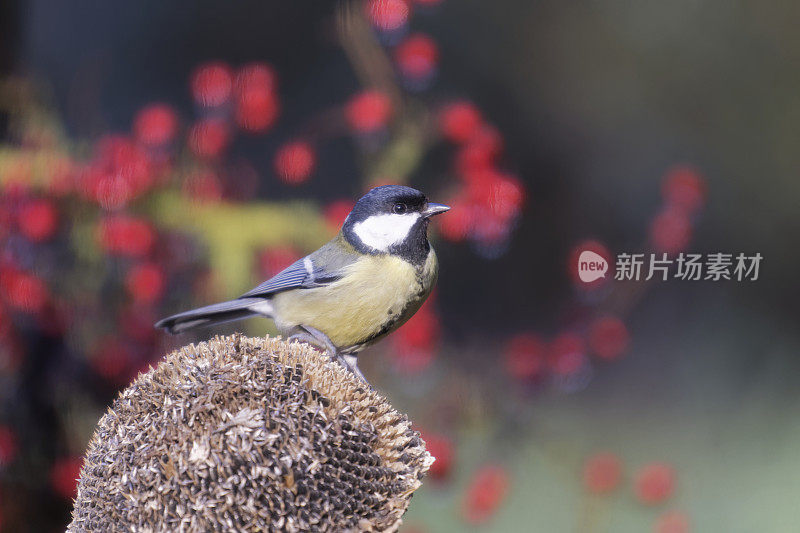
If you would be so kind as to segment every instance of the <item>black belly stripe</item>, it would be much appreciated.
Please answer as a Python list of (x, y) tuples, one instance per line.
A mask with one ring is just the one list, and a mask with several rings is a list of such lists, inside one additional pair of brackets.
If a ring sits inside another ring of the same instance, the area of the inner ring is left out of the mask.
[(419, 308), (418, 304), (424, 300), (430, 292), (432, 282), (435, 278), (435, 274), (426, 278), (424, 268), (432, 251), (428, 246), (425, 256), (425, 260), (415, 265), (415, 282), (418, 289), (398, 313), (393, 307), (389, 309), (387, 313), (387, 319), (375, 333), (369, 335), (350, 346), (346, 347), (340, 347), (344, 353), (355, 353), (365, 348), (396, 329), (398, 322), (404, 319), (409, 319), (413, 313), (406, 317), (406, 314), (412, 306)]
[[(419, 289), (414, 295), (399, 312), (395, 312), (394, 309), (390, 309), (387, 320), (382, 324), (378, 331), (355, 343), (351, 348), (355, 348), (359, 349), (365, 347), (391, 332), (395, 329), (398, 323), (405, 315), (408, 310), (414, 305), (424, 299), (427, 292), (422, 283), (418, 283)], [(418, 274), (418, 279), (422, 277)]]

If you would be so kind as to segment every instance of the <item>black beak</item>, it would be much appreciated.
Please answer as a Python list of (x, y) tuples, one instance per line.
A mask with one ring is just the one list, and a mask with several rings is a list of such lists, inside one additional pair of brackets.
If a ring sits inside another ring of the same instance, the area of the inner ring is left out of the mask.
[(450, 207), (446, 205), (442, 204), (429, 202), (426, 208), (422, 212), (423, 218), (429, 218), (438, 214), (444, 213), (450, 209)]

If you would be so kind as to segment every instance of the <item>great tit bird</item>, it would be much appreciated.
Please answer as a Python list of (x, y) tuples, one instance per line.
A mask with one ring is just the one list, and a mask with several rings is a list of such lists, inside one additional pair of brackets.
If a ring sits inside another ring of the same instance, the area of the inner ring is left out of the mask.
[(430, 293), (438, 276), (438, 259), (426, 236), (430, 217), (449, 210), (448, 206), (431, 202), (419, 191), (406, 186), (388, 185), (372, 189), (359, 200), (347, 217), (339, 233), (329, 242), (237, 299), (180, 313), (159, 321), (156, 326), (176, 334), (192, 328), (262, 315), (273, 319), (280, 333), (289, 339), (307, 342), (329, 352), (330, 356), (363, 379), (357, 364), (356, 354), (401, 326), (419, 309)]

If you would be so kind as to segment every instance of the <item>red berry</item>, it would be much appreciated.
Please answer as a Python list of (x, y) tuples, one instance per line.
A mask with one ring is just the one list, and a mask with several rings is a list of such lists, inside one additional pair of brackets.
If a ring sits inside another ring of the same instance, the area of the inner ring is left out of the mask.
[(189, 135), (189, 146), (193, 153), (202, 158), (209, 159), (213, 159), (219, 157), (229, 144), (230, 137), (227, 125), (219, 119), (204, 119), (197, 122), (190, 128)]
[(288, 184), (296, 185), (304, 182), (308, 180), (314, 169), (316, 164), (316, 158), (314, 150), (309, 143), (301, 141), (296, 141), (285, 144), (281, 147), (276, 154), (274, 164), (277, 173), (281, 180)]
[(57, 495), (65, 499), (70, 499), (74, 498), (77, 492), (77, 481), (79, 477), (82, 464), (82, 459), (78, 457), (67, 457), (57, 460), (53, 465), (50, 472), (50, 483), (53, 490)]
[(346, 218), (354, 206), (354, 202), (347, 200), (338, 200), (327, 205), (324, 210), (324, 217), (328, 226), (332, 232), (338, 232), (344, 223)]
[(499, 218), (500, 220), (507, 221), (517, 216), (521, 210), (524, 202), (525, 195), (523, 186), (518, 178), (509, 174), (498, 174), (490, 185), (489, 195), (487, 199), (492, 214)]
[(462, 502), (462, 512), (465, 520), (472, 524), (483, 523), (493, 516), (507, 495), (511, 478), (508, 473), (502, 466), (490, 465), (481, 468), (474, 474), (468, 486)]
[(553, 340), (549, 348), (549, 353), (548, 360), (551, 371), (556, 375), (561, 376), (568, 376), (577, 373), (583, 366), (586, 362), (585, 357), (585, 346), (582, 338), (576, 334), (567, 332), (559, 335)]
[(346, 106), (345, 112), (348, 123), (353, 130), (360, 133), (370, 133), (381, 129), (385, 127), (392, 115), (393, 111), (392, 104), (389, 96), (382, 92), (375, 90), (369, 90), (358, 94), (349, 101)]
[(103, 137), (95, 145), (94, 164), (107, 170), (120, 172), (128, 179), (135, 182), (147, 180), (150, 172), (149, 165), (150, 161), (148, 155), (128, 137), (113, 135)]
[(454, 446), (452, 440), (440, 434), (423, 431), (421, 436), (425, 442), (427, 451), (435, 458), (435, 462), (430, 467), (429, 474), (433, 480), (443, 480), (448, 478), (452, 469), (454, 460)]
[(688, 165), (677, 165), (668, 171), (664, 178), (662, 186), (662, 195), (666, 203), (685, 210), (690, 213), (694, 212), (701, 208), (705, 202), (707, 189), (705, 181), (696, 168)]
[(264, 63), (253, 63), (244, 67), (237, 73), (235, 85), (236, 99), (236, 109), (235, 118), (240, 127), (248, 131), (258, 133), (264, 132), (274, 124), (279, 112), (279, 106), (276, 93), (276, 77), (272, 68)]
[(191, 82), (191, 88), (192, 94), (196, 102), (202, 106), (207, 107), (217, 107), (226, 103), (230, 98), (232, 86), (232, 73), (230, 68), (227, 64), (220, 62), (210, 62), (199, 66), (192, 75)]
[(652, 505), (662, 503), (671, 497), (674, 491), (675, 485), (675, 473), (673, 468), (667, 464), (659, 463), (652, 463), (642, 467), (636, 475), (635, 486), (635, 491), (637, 499), (644, 504)]
[(527, 333), (523, 333), (515, 336), (511, 339), (505, 351), (505, 367), (508, 373), (516, 379), (525, 381), (533, 379), (541, 375), (545, 367), (546, 359), (546, 344), (536, 335)]
[(106, 136), (97, 143), (93, 160), (83, 174), (83, 192), (89, 200), (96, 202), (106, 209), (118, 209), (137, 196), (147, 191), (154, 183), (153, 169), (150, 159), (144, 150), (127, 138), (119, 136)]
[(131, 200), (134, 195), (132, 188), (131, 183), (118, 174), (113, 171), (107, 170), (99, 166), (90, 166), (83, 174), (83, 191), (89, 200), (95, 202), (105, 209), (110, 210), (115, 210), (124, 206)]
[(500, 181), (502, 174), (494, 168), (490, 167), (482, 167), (469, 172), (460, 177), (464, 180), (466, 186), (465, 190), (467, 198), (472, 202), (478, 204), (488, 207), (492, 200), (493, 190), (496, 184)]
[(162, 297), (165, 286), (165, 276), (162, 268), (154, 263), (144, 263), (133, 267), (127, 274), (125, 280), (126, 289), (134, 301), (139, 304), (151, 304), (157, 302)]
[(44, 199), (38, 199), (27, 203), (20, 211), (18, 221), (20, 232), (25, 236), (32, 241), (37, 242), (48, 240), (54, 236), (58, 223), (58, 214), (55, 206), (50, 200)]
[(2, 287), (9, 304), (21, 311), (29, 313), (38, 313), (43, 311), (49, 299), (48, 291), (44, 282), (33, 274), (9, 269), (3, 273)]
[(615, 359), (622, 355), (628, 347), (629, 337), (626, 326), (619, 318), (611, 316), (605, 316), (597, 319), (592, 323), (589, 333), (589, 344), (593, 353), (599, 357), (605, 359)]
[(13, 429), (7, 426), (0, 426), (0, 470), (11, 463), (16, 458), (19, 447), (16, 434)]
[(686, 249), (691, 239), (692, 231), (692, 224), (686, 213), (682, 209), (667, 207), (653, 219), (650, 228), (650, 239), (655, 251), (660, 252), (675, 253)]
[(429, 36), (421, 34), (416, 34), (406, 38), (395, 48), (394, 55), (395, 61), (401, 73), (405, 76), (409, 78), (418, 80), (427, 78), (431, 76), (437, 65), (438, 57), (438, 49), (435, 42)]
[(139, 142), (150, 147), (161, 147), (167, 145), (173, 141), (177, 131), (178, 123), (177, 116), (171, 107), (165, 104), (159, 104), (158, 103), (148, 105), (140, 110), (135, 117), (133, 127), (134, 135)]
[(689, 533), (690, 529), (690, 522), (687, 515), (678, 511), (672, 511), (661, 514), (654, 525), (653, 532), (656, 533)]
[(456, 155), (456, 169), (459, 174), (464, 175), (472, 171), (481, 170), (492, 167), (496, 160), (503, 150), (503, 141), (502, 137), (495, 127), (484, 125), (475, 132), (458, 151)]
[(439, 126), (443, 136), (449, 140), (456, 143), (462, 143), (466, 141), (478, 131), (482, 124), (482, 118), (480, 113), (476, 107), (471, 103), (466, 101), (459, 101), (448, 104), (441, 110), (439, 118)]
[(265, 63), (251, 63), (240, 68), (236, 75), (235, 88), (238, 96), (250, 90), (257, 90), (269, 93), (274, 93), (277, 88), (277, 77), (272, 67)]
[(473, 228), (475, 220), (474, 211), (470, 203), (462, 199), (451, 199), (447, 203), (452, 209), (444, 216), (435, 218), (435, 223), (441, 236), (452, 242), (460, 242), (467, 238)]
[(616, 489), (620, 484), (622, 477), (622, 464), (619, 458), (615, 455), (611, 453), (598, 453), (586, 459), (583, 469), (583, 483), (585, 487), (589, 492), (597, 494), (606, 494)]
[(101, 246), (110, 253), (134, 257), (141, 257), (149, 252), (155, 240), (154, 230), (147, 221), (124, 215), (117, 215), (103, 219), (98, 229), (98, 236)]
[(403, 0), (369, 0), (366, 5), (367, 17), (375, 28), (384, 31), (392, 31), (397, 30), (406, 25), (409, 15), (409, 5)]
[(279, 106), (276, 97), (271, 93), (256, 89), (251, 89), (242, 93), (238, 98), (235, 117), (238, 125), (244, 130), (255, 133), (262, 133), (269, 129), (275, 122), (279, 111)]

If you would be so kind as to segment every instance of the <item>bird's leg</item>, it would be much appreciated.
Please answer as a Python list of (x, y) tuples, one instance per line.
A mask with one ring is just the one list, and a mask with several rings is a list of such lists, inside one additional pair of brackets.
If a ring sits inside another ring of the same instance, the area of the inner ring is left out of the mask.
[(320, 345), (318, 340), (309, 333), (304, 331), (294, 333), (287, 337), (287, 342), (291, 343), (291, 342), (295, 341), (307, 344), (312, 346), (323, 351), (325, 347)]
[(331, 359), (339, 360), (340, 358), (339, 351), (330, 339), (329, 337), (319, 330), (310, 326), (301, 326), (301, 328), (308, 332), (312, 337), (316, 339), (318, 344), (325, 348)]
[(327, 335), (317, 329), (310, 326), (298, 326), (299, 331), (288, 338), (289, 341), (296, 340), (310, 344), (317, 347), (325, 349), (332, 361), (336, 361), (363, 381), (372, 388), (357, 365), (357, 358), (355, 354), (344, 354), (339, 351)]
[(344, 366), (368, 385), (372, 390), (372, 387), (358, 367), (357, 364), (357, 354), (346, 354), (342, 353), (344, 354), (340, 354), (340, 360)]
[(298, 326), (297, 333), (293, 334), (288, 340), (298, 340), (312, 345), (327, 353), (331, 361), (335, 361), (350, 369), (350, 367), (343, 359), (338, 349), (333, 343), (328, 336), (319, 330), (310, 326)]
[(314, 328), (309, 328), (301, 326), (295, 329), (297, 331), (287, 338), (287, 342), (297, 341), (305, 343), (315, 347), (321, 351), (327, 353), (332, 360), (339, 360), (338, 351), (327, 336), (323, 334)]

